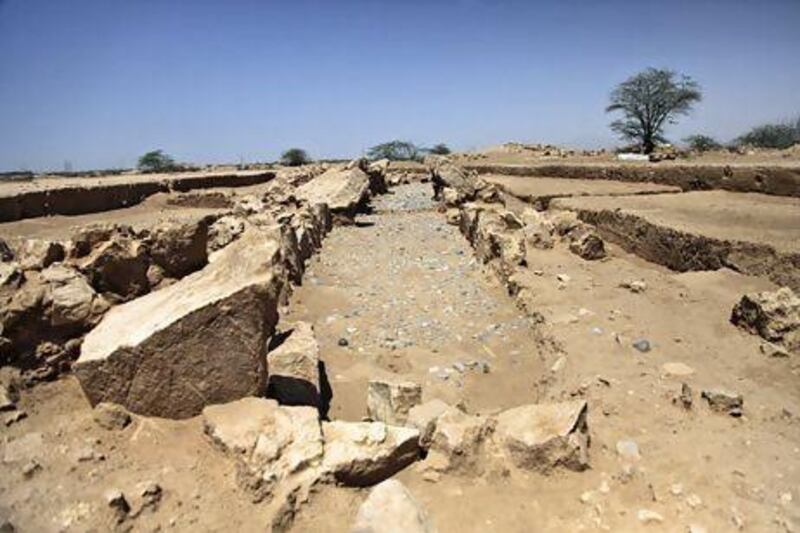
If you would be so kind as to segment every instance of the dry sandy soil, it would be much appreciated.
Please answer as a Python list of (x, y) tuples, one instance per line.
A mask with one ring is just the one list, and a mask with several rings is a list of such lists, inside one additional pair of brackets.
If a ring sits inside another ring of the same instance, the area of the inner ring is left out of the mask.
[[(800, 363), (796, 357), (770, 358), (759, 352), (760, 338), (737, 329), (729, 320), (733, 305), (747, 292), (778, 288), (764, 276), (746, 276), (727, 269), (679, 273), (606, 242), (607, 258), (586, 262), (558, 241), (553, 249), (527, 249), (527, 276), (540, 322), (517, 308), (493, 272), (477, 261), (469, 244), (432, 201), (429, 183), (399, 186), (373, 201), (374, 212), (333, 229), (282, 313), (281, 324), (303, 319), (314, 324), (332, 394), (329, 418), (360, 421), (366, 414), (366, 381), (379, 376), (401, 377), (422, 384), (424, 400), (438, 398), (472, 413), (488, 414), (524, 404), (584, 397), (589, 402), (590, 469), (583, 472), (557, 470), (547, 475), (510, 470), (479, 475), (426, 475), (424, 460), (397, 474), (441, 531), (688, 531), (691, 526), (709, 531), (800, 531)], [(158, 483), (162, 499), (128, 524), (134, 531), (264, 531), (270, 512), (236, 484), (234, 463), (209, 445), (199, 417), (178, 421), (135, 416), (132, 424), (118, 432), (99, 428), (74, 376), (24, 390), (18, 406), (28, 417), (0, 428), (0, 518), (7, 518), (21, 531), (105, 531), (115, 528), (104, 494), (115, 488), (137, 500), (141, 483)], [(730, 238), (746, 238), (796, 252), (800, 241), (798, 200), (713, 191), (671, 194), (662, 186), (560, 181), (541, 183), (548, 196), (600, 195), (560, 202), (621, 207), (661, 223)], [(66, 224), (111, 220), (136, 224), (160, 217), (202, 216), (206, 210), (168, 207), (158, 195), (136, 207), (99, 214), (26, 220), (0, 226), (0, 235), (60, 237)], [(348, 531), (368, 490), (324, 485), (296, 515), (291, 531)], [(744, 415), (737, 418), (712, 411), (700, 397), (702, 389), (725, 388), (744, 396)], [(542, 190), (517, 178), (498, 178), (525, 198)], [(618, 443), (634, 440), (641, 456), (633, 461), (620, 457)], [(694, 391), (690, 409), (675, 401), (684, 382)], [(647, 289), (636, 293), (620, 285), (631, 280), (644, 281)], [(645, 338), (652, 348), (642, 353), (631, 344)], [(660, 194), (613, 197), (643, 192)]]

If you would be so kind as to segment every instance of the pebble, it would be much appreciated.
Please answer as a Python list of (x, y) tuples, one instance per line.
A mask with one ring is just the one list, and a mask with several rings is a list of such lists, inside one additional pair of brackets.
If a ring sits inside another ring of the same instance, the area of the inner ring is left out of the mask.
[(662, 374), (669, 376), (680, 376), (678, 377), (686, 376), (694, 374), (695, 370), (691, 367), (681, 362), (667, 362), (662, 365)]
[(645, 353), (649, 352), (651, 350), (651, 346), (650, 342), (646, 339), (639, 339), (632, 343), (633, 347), (640, 352)]
[(31, 460), (23, 466), (22, 471), (24, 478), (29, 479), (33, 477), (37, 472), (42, 470), (41, 465), (35, 460)]
[(616, 443), (616, 449), (617, 453), (621, 458), (632, 461), (637, 461), (641, 458), (638, 445), (634, 440), (621, 440)]
[(687, 505), (693, 509), (695, 509), (701, 506), (702, 504), (702, 499), (696, 494), (692, 494), (688, 496), (687, 495), (686, 501)]
[(761, 353), (768, 357), (783, 358), (789, 357), (789, 352), (782, 347), (772, 343), (768, 342), (762, 342), (759, 347)]
[(674, 484), (672, 484), (670, 488), (670, 492), (675, 496), (680, 496), (683, 492), (683, 485), (678, 483)]
[(345, 347), (349, 345), (349, 341), (345, 338), (339, 338), (338, 341), (338, 346), (343, 347)]

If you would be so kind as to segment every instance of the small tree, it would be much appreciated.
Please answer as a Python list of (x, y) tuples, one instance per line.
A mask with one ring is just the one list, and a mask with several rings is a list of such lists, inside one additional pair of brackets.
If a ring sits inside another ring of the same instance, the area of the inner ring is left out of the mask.
[(691, 150), (698, 152), (704, 152), (712, 150), (716, 150), (722, 148), (721, 144), (713, 138), (707, 135), (700, 134), (696, 134), (685, 138), (684, 140), (688, 145)]
[(137, 166), (140, 171), (152, 173), (157, 172), (168, 172), (175, 169), (176, 165), (174, 159), (159, 149), (148, 152), (139, 158)]
[(443, 143), (439, 143), (427, 150), (430, 154), (439, 155), (447, 155), (451, 153), (451, 149), (447, 145)]
[(678, 74), (670, 70), (649, 68), (625, 80), (613, 90), (610, 96), (610, 105), (606, 108), (606, 112), (621, 111), (624, 117), (611, 123), (610, 127), (624, 139), (639, 143), (643, 153), (648, 154), (652, 152), (658, 142), (664, 142), (663, 129), (667, 123), (674, 124), (678, 116), (688, 114), (695, 103), (703, 98), (698, 84), (688, 76)]
[(367, 152), (367, 156), (372, 160), (387, 159), (397, 161), (415, 160), (419, 159), (419, 149), (413, 143), (406, 141), (395, 140), (371, 147)]
[(300, 166), (305, 164), (309, 164), (312, 160), (305, 150), (298, 148), (291, 148), (282, 153), (280, 161), (282, 165), (289, 166)]

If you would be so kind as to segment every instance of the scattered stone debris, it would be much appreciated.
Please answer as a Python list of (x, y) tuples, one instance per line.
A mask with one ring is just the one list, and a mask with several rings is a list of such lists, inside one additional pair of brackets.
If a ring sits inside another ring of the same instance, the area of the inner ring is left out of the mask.
[(742, 395), (719, 389), (702, 390), (701, 397), (707, 401), (710, 408), (715, 411), (723, 412), (735, 417), (741, 416), (743, 407), (743, 399)]
[(760, 343), (759, 348), (760, 352), (764, 355), (768, 357), (779, 358), (786, 358), (790, 356), (789, 352), (782, 347), (773, 343), (767, 341)]
[(360, 533), (375, 533), (379, 531), (387, 533), (432, 533), (436, 532), (426, 513), (404, 485), (396, 480), (391, 479), (384, 481), (372, 488), (367, 498), (359, 508), (352, 531)]

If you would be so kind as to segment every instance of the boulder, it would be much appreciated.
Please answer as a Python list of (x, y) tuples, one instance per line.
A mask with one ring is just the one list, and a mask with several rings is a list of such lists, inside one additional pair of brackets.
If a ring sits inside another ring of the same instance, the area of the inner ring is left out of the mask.
[(181, 278), (203, 267), (208, 261), (207, 249), (208, 237), (208, 224), (203, 220), (190, 223), (184, 223), (168, 222), (160, 224), (150, 231), (147, 240), (150, 256), (154, 264), (162, 268), (166, 276), (172, 278)]
[(386, 175), (391, 162), (387, 159), (383, 159), (367, 164), (365, 171), (369, 177), (370, 185), (370, 191), (372, 195), (385, 194), (388, 190)]
[(266, 347), (277, 320), (278, 299), (285, 278), (279, 244), (260, 231), (253, 229), (222, 251), (217, 259), (202, 270), (186, 277), (172, 285), (112, 309), (84, 341), (75, 371), (86, 396), (93, 405), (103, 401), (115, 402), (138, 414), (174, 418), (197, 416), (206, 405), (227, 402), (266, 391)]
[(783, 346), (790, 351), (800, 350), (800, 298), (787, 286), (774, 291), (745, 294), (732, 310), (731, 322), (741, 328), (753, 334), (757, 334), (766, 340)]
[(99, 295), (93, 289), (82, 275), (74, 269), (62, 264), (57, 264), (48, 267), (42, 271), (41, 276), (48, 288), (44, 300), (44, 305), (49, 311), (50, 323), (53, 327), (68, 326), (79, 326), (80, 330), (88, 329), (98, 322), (108, 308), (108, 303)]
[(350, 486), (369, 486), (384, 480), (390, 477), (418, 459), (420, 452), (418, 444), (419, 432), (414, 429), (393, 426), (389, 426), (381, 422), (355, 422), (334, 421), (322, 423), (322, 428), (325, 447), (323, 466), (340, 483)]
[(449, 157), (431, 155), (425, 158), (425, 163), (430, 170), (435, 199), (443, 199), (443, 190), (452, 189), (454, 196), (448, 199), (449, 205), (457, 205), (474, 199), (477, 192), (476, 179), (472, 176), (460, 166), (454, 163)]
[(429, 520), (424, 510), (402, 483), (393, 479), (384, 481), (372, 488), (368, 496), (359, 508), (354, 525), (351, 530), (352, 533), (434, 533), (436, 530)]
[(503, 212), (487, 209), (481, 211), (478, 215), (473, 241), (477, 256), (484, 262), (488, 263), (494, 259), (499, 259), (504, 273), (509, 276), (516, 266), (524, 265), (526, 261), (526, 255), (525, 236), (522, 230), (522, 224), (511, 212)]
[(408, 382), (377, 380), (370, 380), (368, 385), (367, 408), (368, 416), (373, 420), (393, 425), (406, 425), (410, 409), (422, 402), (422, 388), (418, 383)]
[(494, 438), (515, 465), (520, 468), (546, 473), (557, 467), (562, 466), (572, 470), (585, 470), (588, 466), (588, 448), (589, 442), (587, 420), (587, 403), (581, 400), (554, 404), (534, 404), (521, 406), (504, 411), (498, 415)]
[(316, 479), (320, 472), (311, 472), (319, 469), (323, 455), (322, 435), (316, 409), (308, 407), (284, 407), (269, 399), (249, 397), (225, 404), (208, 406), (202, 412), (205, 432), (217, 447), (234, 458), (237, 463), (237, 481), (244, 487), (252, 492), (255, 500), (259, 501), (274, 494), (277, 484), (285, 482), (292, 476), (308, 472)]
[(269, 372), (267, 393), (271, 398), (275, 398), (281, 405), (306, 405), (318, 407), (320, 403), (320, 373), (319, 346), (315, 337), (313, 327), (309, 322), (297, 322), (280, 345), (269, 353), (267, 358)]
[(332, 213), (351, 217), (364, 208), (369, 199), (370, 191), (370, 181), (368, 175), (359, 167), (347, 169), (330, 169), (301, 186), (296, 191), (296, 196), (310, 204), (327, 203)]

